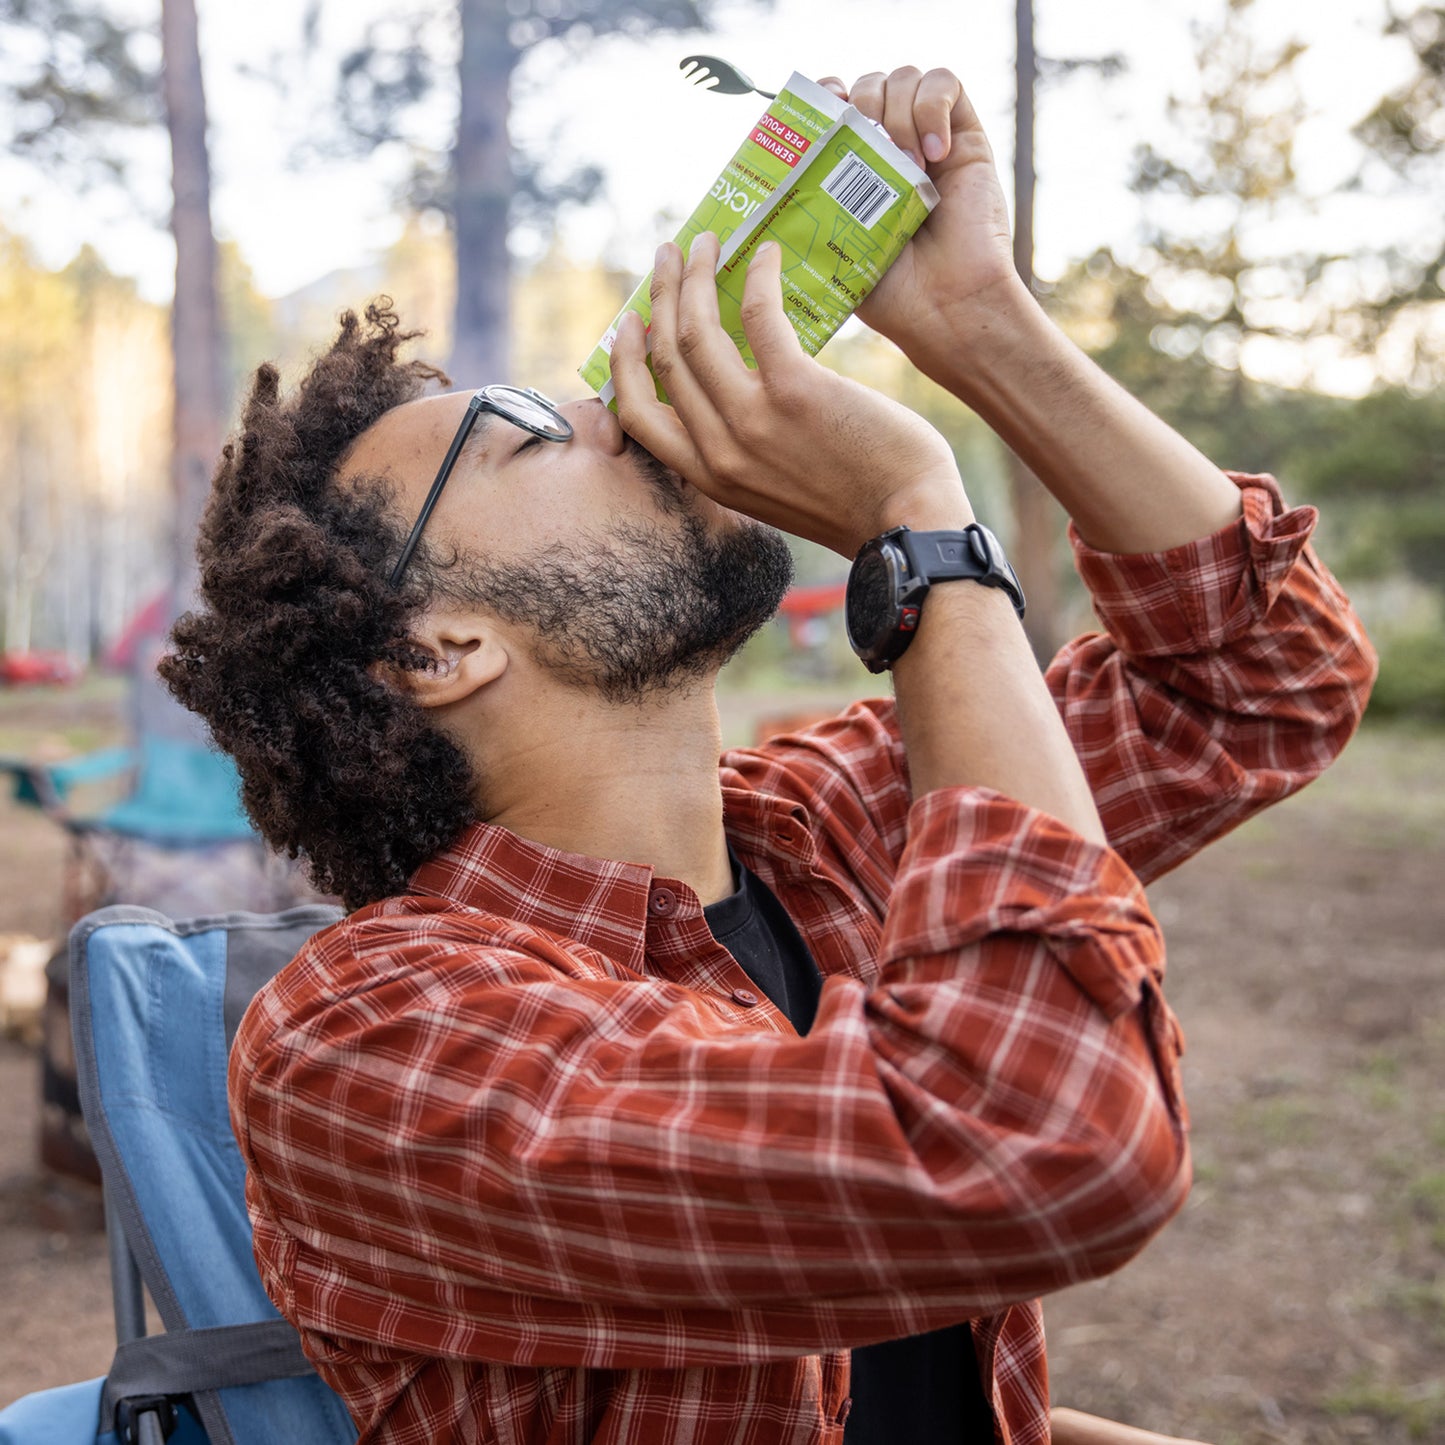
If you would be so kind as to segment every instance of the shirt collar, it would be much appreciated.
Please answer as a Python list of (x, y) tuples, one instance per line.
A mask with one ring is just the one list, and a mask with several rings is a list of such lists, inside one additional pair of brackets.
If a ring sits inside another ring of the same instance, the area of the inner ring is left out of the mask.
[[(595, 858), (540, 845), (498, 825), (477, 822), (415, 872), (410, 887), (412, 894), (441, 898), (455, 904), (546, 931), (588, 947), (637, 972), (644, 972), (650, 901), (655, 890), (670, 890), (676, 902), (675, 918), (701, 915), (701, 906), (693, 891), (676, 880), (657, 877), (650, 866)], [(724, 786), (725, 828), (746, 863), (771, 841), (768, 819), (793, 811), (782, 801), (743, 787)]]
[(422, 866), (412, 878), (411, 891), (551, 932), (599, 951), (625, 966), (640, 970), (653, 872), (649, 866), (593, 858), (539, 845), (495, 824), (473, 823), (449, 846)]

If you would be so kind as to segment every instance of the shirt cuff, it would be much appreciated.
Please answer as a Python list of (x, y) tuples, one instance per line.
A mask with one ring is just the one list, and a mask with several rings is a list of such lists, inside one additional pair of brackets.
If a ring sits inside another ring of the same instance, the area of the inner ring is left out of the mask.
[(1109, 1019), (1139, 1004), (1145, 981), (1163, 976), (1163, 940), (1136, 876), (1113, 849), (1090, 842), (1051, 816), (986, 788), (956, 787), (930, 791), (914, 803), (909, 818), (909, 839), (890, 899), (880, 957), (881, 967), (907, 959), (911, 976), (943, 955), (949, 972), (957, 968), (956, 954), (994, 935), (1029, 935), (1046, 949)]
[(1265, 617), (1313, 532), (1319, 514), (1311, 505), (1287, 509), (1273, 476), (1226, 473), (1242, 492), (1243, 517), (1210, 536), (1157, 553), (1113, 554), (1091, 548), (1070, 524), (1070, 536), (1080, 574), (1089, 590), (1100, 621), (1124, 651), (1135, 656), (1162, 656), (1214, 650), (1248, 633)]

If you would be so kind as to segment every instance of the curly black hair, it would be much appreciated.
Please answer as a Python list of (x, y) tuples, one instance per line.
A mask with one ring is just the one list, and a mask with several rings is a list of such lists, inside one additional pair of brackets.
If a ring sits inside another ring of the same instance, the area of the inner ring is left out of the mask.
[(385, 412), (448, 379), (425, 362), (398, 360), (399, 348), (417, 334), (403, 332), (388, 297), (367, 307), (364, 324), (348, 310), (332, 347), (318, 358), (295, 392), (283, 400), (275, 366), (258, 368), (238, 433), (223, 449), (198, 542), (201, 608), (178, 619), (160, 673), (178, 701), (204, 718), (216, 743), (234, 758), (241, 774), (243, 803), (257, 828), (275, 848), (305, 862), (313, 883), (353, 908), (401, 892), (414, 869), (457, 836), (475, 818), (473, 775), (464, 755), (384, 673), (418, 664), (408, 625), (440, 588), (440, 564), (420, 549), (401, 588), (389, 586), (389, 572), (403, 545), (405, 528), (390, 507), (390, 489), (378, 479), (336, 484), (337, 469), (351, 444)]

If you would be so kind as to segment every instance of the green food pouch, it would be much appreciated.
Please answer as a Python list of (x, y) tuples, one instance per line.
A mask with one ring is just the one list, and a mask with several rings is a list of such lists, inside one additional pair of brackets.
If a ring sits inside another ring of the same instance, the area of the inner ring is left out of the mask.
[[(721, 322), (750, 366), (754, 362), (743, 331), (740, 313), (747, 262), (758, 245), (772, 239), (782, 247), (782, 284), (785, 309), (805, 351), (814, 356), (878, 282), (937, 203), (938, 193), (924, 172), (871, 121), (829, 91), (794, 72), (674, 239), (686, 254), (694, 237), (711, 230), (721, 243), (717, 274)], [(609, 359), (621, 314), (635, 310), (650, 326), (649, 272), (578, 371), (609, 406), (616, 407)]]

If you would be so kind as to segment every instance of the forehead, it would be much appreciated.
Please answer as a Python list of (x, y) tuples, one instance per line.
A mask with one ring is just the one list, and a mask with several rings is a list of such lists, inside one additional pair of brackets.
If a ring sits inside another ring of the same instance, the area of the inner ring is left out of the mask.
[[(341, 463), (338, 474), (344, 479), (355, 476), (384, 477), (407, 488), (429, 487), (467, 411), (472, 392), (466, 391), (423, 397), (390, 409), (355, 440)], [(494, 442), (496, 417), (484, 411), (477, 417), (462, 454), (470, 466), (485, 462)]]

